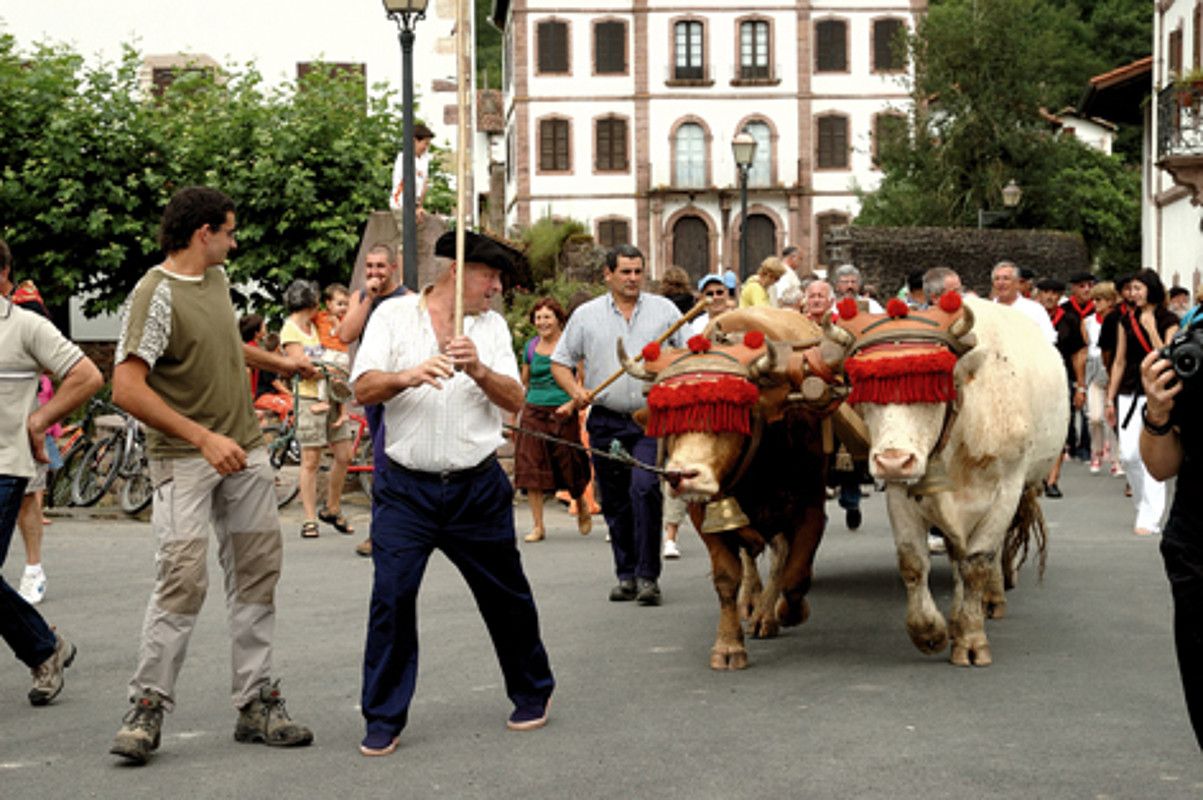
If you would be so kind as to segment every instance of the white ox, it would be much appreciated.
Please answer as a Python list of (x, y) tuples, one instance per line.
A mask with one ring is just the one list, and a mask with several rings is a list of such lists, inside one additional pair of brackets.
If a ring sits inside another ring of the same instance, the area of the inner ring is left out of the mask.
[[(1018, 554), (1026, 555), (1030, 533), (1034, 532), (1043, 562), (1045, 538), (1043, 518), (1036, 500), (1042, 481), (1062, 451), (1069, 413), (1066, 371), (1058, 354), (1032, 322), (1016, 310), (976, 298), (963, 301), (972, 314), (976, 345), (959, 357), (952, 375), (957, 394), (956, 413), (945, 432), (946, 403), (859, 403), (856, 407), (871, 434), (870, 471), (887, 485), (887, 507), (894, 534), (900, 571), (907, 590), (907, 631), (918, 649), (930, 653), (941, 652), (952, 634), (951, 662), (962, 666), (991, 664), (992, 659), (983, 616), (1002, 617), (1005, 604), (1003, 572), (1010, 583)], [(937, 526), (945, 535), (954, 569), (955, 587), (950, 627), (934, 603), (928, 584), (930, 565), (927, 535), (930, 526)], [(944, 491), (932, 491), (932, 478), (946, 471), (950, 484)], [(942, 449), (934, 453), (943, 432), (948, 435)]]

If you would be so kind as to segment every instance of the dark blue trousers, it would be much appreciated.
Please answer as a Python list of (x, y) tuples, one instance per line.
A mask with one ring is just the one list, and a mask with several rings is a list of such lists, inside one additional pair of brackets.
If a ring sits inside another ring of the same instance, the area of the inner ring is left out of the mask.
[[(663, 500), (658, 476), (641, 469), (634, 469), (613, 460), (594, 456), (593, 462), (597, 479), (601, 489), (603, 514), (609, 528), (616, 573), (620, 580), (635, 578), (658, 579), (661, 571), (661, 552)], [(618, 440), (627, 452), (642, 463), (654, 463), (656, 458), (656, 440), (645, 435), (644, 430), (627, 415), (616, 413), (596, 406), (591, 409), (587, 423), (591, 448), (609, 451), (612, 441)]]
[[(39, 613), (29, 604), (0, 576), (0, 635), (12, 650), (17, 658), (32, 669), (42, 664), (54, 653), (56, 637)], [(0, 475), (0, 566), (4, 564), (10, 545), (28, 478)]]
[(507, 695), (516, 706), (540, 703), (552, 693), (554, 681), (540, 636), (537, 609), (516, 548), (512, 506), (513, 488), (495, 459), (478, 472), (448, 477), (405, 470), (386, 460), (384, 468), (375, 470), (372, 532), (373, 584), (365, 651), (361, 705), (368, 732), (395, 735), (405, 727), (417, 679), (418, 651), (416, 601), (422, 577), (432, 551), (437, 548), (458, 568), (470, 587), (489, 633), (503, 673)]
[(1171, 512), (1164, 531), (1160, 547), (1172, 593), (1174, 607), (1173, 624), (1175, 644), (1187, 709), (1199, 746), (1203, 750), (1203, 531), (1191, 527)]

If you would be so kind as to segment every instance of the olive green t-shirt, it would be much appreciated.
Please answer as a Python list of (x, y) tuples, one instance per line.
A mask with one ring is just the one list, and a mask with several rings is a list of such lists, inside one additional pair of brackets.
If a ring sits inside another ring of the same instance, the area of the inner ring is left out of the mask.
[[(146, 382), (172, 409), (212, 431), (227, 436), (246, 450), (261, 445), (262, 439), (253, 409), (248, 377), (235, 312), (230, 299), (228, 279), (221, 267), (209, 267), (202, 277), (172, 274), (160, 266), (151, 269), (138, 283), (123, 309), (121, 334), (114, 362), (119, 364), (131, 355), (142, 359), (150, 368)], [(198, 449), (184, 441), (149, 428), (148, 452), (153, 457), (178, 458), (199, 456)]]

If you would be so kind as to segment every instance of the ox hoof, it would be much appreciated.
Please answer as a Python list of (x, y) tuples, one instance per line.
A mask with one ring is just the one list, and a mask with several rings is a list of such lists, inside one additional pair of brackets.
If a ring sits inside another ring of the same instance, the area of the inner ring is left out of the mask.
[(711, 669), (722, 671), (747, 669), (748, 659), (746, 649), (716, 648), (712, 651), (710, 663)]
[(765, 639), (774, 638), (778, 635), (780, 627), (778, 620), (772, 615), (765, 614), (751, 619), (748, 626), (748, 635), (757, 639)]
[(1003, 619), (1006, 614), (1006, 601), (1004, 597), (1000, 599), (985, 599), (983, 602), (983, 607), (986, 618), (994, 620)]
[(782, 626), (791, 627), (805, 623), (810, 615), (810, 609), (808, 601), (804, 598), (795, 606), (791, 604), (783, 597), (778, 600), (776, 611), (777, 616)]
[(993, 664), (989, 644), (983, 641), (975, 645), (960, 642), (954, 643), (951, 656), (951, 661), (954, 665), (967, 667), (972, 666), (984, 667)]
[(916, 647), (923, 653), (932, 654), (940, 652), (947, 646), (948, 638), (947, 629), (943, 620), (938, 617), (934, 619), (908, 623), (907, 628), (909, 636)]

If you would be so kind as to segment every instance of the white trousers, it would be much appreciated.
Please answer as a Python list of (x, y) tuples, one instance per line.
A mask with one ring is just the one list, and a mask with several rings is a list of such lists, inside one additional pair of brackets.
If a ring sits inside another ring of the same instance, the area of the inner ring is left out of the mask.
[[(1120, 426), (1118, 434), (1119, 458), (1132, 491), (1132, 496), (1137, 512), (1134, 527), (1157, 533), (1161, 531), (1161, 520), (1165, 509), (1166, 493), (1164, 482), (1156, 480), (1147, 473), (1139, 451), (1139, 442), (1145, 397), (1121, 394), (1117, 399), (1117, 421)], [(1127, 426), (1122, 425), (1128, 419)]]

